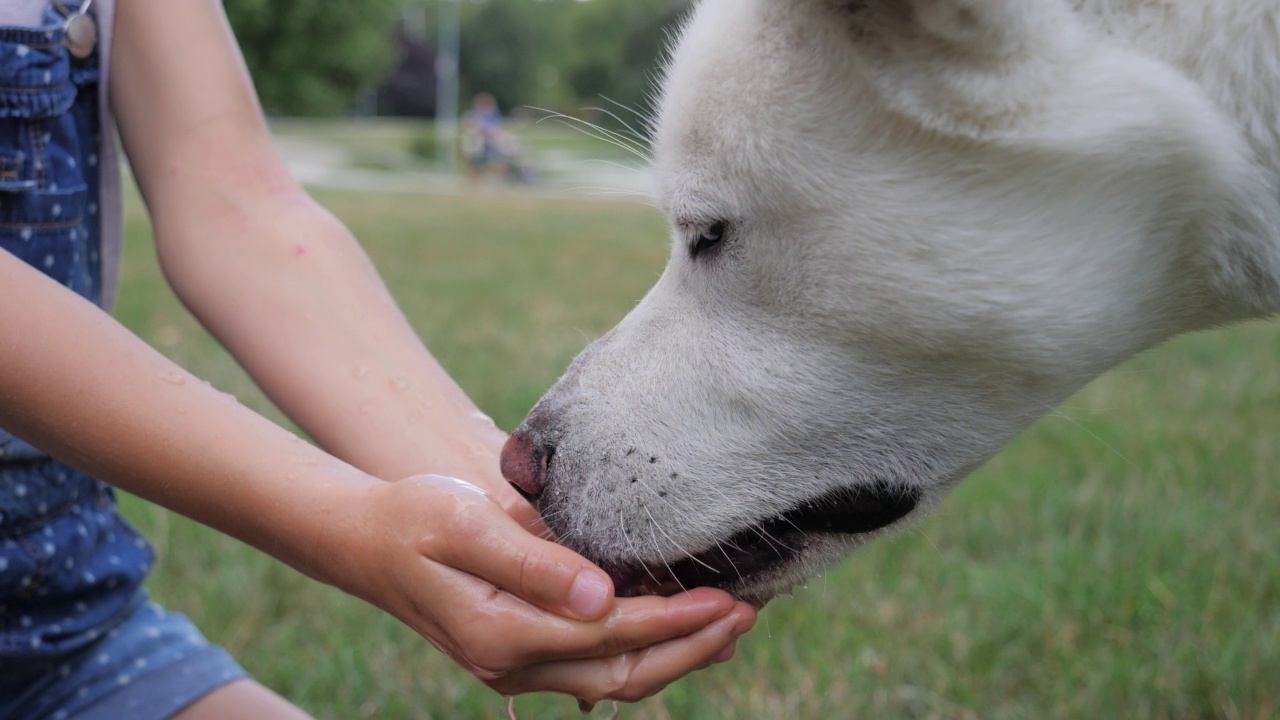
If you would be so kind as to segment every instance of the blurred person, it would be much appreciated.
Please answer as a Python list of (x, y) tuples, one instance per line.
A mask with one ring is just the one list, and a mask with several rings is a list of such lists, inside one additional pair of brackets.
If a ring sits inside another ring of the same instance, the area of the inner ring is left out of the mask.
[(523, 160), (523, 153), (518, 140), (507, 128), (496, 99), (491, 93), (481, 92), (474, 96), (471, 110), (465, 115), (463, 123), (463, 153), (467, 161), (468, 177), (472, 182), (478, 181), (486, 172), (494, 172), (507, 179), (521, 184), (532, 181), (532, 169)]
[[(538, 538), (547, 528), (497, 471), (502, 434), (445, 373), (411, 330), (355, 238), (292, 179), (275, 151), (233, 35), (217, 0), (50, 3), (40, 0), (0, 1), (0, 429), (0, 718), (299, 718), (305, 713), (257, 683), (181, 615), (152, 604), (141, 586), (152, 565), (152, 547), (119, 515), (113, 485), (216, 528), (396, 616), (500, 694), (553, 690), (585, 699), (639, 699), (699, 667), (732, 657), (735, 639), (755, 622), (752, 608), (707, 588), (673, 598), (615, 599), (608, 575), (568, 549)], [(151, 218), (164, 274), (178, 295), (284, 412), (319, 443), (317, 448), (245, 408), (150, 348), (109, 316), (117, 285), (121, 228), (115, 126)]]

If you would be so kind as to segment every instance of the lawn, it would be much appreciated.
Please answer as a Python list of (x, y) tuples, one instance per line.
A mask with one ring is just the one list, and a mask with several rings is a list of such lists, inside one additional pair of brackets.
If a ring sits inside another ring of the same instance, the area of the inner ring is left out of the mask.
[[(657, 698), (622, 710), (622, 718), (1280, 718), (1280, 327), (1258, 324), (1176, 340), (1096, 381), (965, 482), (932, 518), (910, 532), (863, 551), (826, 576), (766, 609), (756, 631), (742, 639), (736, 660), (679, 682)], [(667, 252), (662, 219), (646, 205), (541, 200), (503, 194), (442, 198), (320, 193), (318, 197), (360, 236), (419, 332), (460, 382), (503, 427), (512, 428), (578, 350), (621, 318), (656, 278)], [(160, 601), (187, 613), (261, 680), (321, 718), (505, 718), (505, 703), (396, 622), (228, 539), (140, 501), (126, 498), (125, 510), (155, 542), (161, 559), (149, 587)], [(125, 323), (191, 370), (273, 417), (279, 417), (222, 350), (183, 311), (160, 278), (144, 219), (134, 200), (129, 207), (126, 276), (118, 315)], [(520, 718), (574, 717), (575, 703), (559, 696), (520, 698)]]

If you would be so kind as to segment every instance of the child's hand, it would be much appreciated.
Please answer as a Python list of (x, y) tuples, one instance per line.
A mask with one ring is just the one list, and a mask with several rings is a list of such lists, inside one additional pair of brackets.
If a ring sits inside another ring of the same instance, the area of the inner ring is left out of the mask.
[(420, 476), (361, 489), (348, 506), (335, 514), (331, 538), (342, 550), (334, 555), (334, 568), (316, 568), (319, 575), (386, 610), (410, 626), (491, 688), (506, 696), (535, 691), (563, 692), (591, 702), (603, 699), (635, 701), (653, 694), (693, 670), (732, 656), (735, 639), (755, 623), (754, 609), (717, 590), (702, 589), (672, 598), (651, 597), (614, 600), (612, 585), (602, 571), (568, 549), (531, 535), (480, 488), (442, 476)]

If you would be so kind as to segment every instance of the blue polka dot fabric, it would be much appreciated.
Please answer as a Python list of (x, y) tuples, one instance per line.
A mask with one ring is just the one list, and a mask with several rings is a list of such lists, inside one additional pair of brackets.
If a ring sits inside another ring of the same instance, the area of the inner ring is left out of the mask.
[(140, 585), (152, 566), (152, 550), (148, 543), (119, 516), (111, 487), (51, 459), (0, 466), (0, 619), (0, 675), (23, 663), (78, 651), (98, 638), (104, 629), (119, 623), (138, 601)]
[(166, 611), (140, 596), (121, 622), (105, 631), (100, 639), (78, 652), (43, 660), (0, 676), (0, 697), (9, 697), (8, 704), (0, 704), (0, 717), (27, 720), (145, 720), (171, 717), (214, 689), (247, 675), (221, 648), (210, 645), (184, 616)]
[(0, 719), (25, 720), (56, 718), (142, 720), (168, 718), (213, 689), (247, 675), (222, 649), (210, 645), (188, 619), (150, 603), (140, 586), (153, 562), (152, 547), (119, 515), (111, 487), (52, 459), (0, 465)]
[[(0, 717), (8, 720), (97, 719), (166, 719), (218, 686), (246, 675), (221, 649), (209, 645), (187, 618), (152, 605), (141, 587), (153, 563), (152, 547), (119, 515), (113, 488), (50, 457), (0, 428)], [(95, 54), (84, 60), (73, 60), (63, 43), (63, 16), (50, 6), (42, 28), (0, 27), (0, 252), (11, 253), (83, 297), (101, 305), (100, 224), (97, 217), (99, 137), (97, 103), (98, 68)], [(0, 312), (22, 312), (22, 308), (0, 307)]]
[[(61, 15), (51, 8), (46, 11), (47, 29), (0, 28), (0, 247), (89, 300), (101, 305), (101, 272), (97, 153), (101, 141), (97, 105), (98, 67), (95, 54), (83, 61), (72, 61), (62, 42)], [(41, 457), (39, 451), (0, 428), (0, 462)]]

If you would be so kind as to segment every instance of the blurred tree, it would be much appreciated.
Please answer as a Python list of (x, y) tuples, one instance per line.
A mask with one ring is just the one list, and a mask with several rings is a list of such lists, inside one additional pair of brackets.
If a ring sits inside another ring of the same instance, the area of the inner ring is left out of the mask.
[(353, 108), (359, 91), (375, 86), (395, 62), (397, 46), (392, 42), (397, 12), (404, 3), (393, 0), (224, 0), (225, 9), (238, 39), (265, 109), (271, 113), (306, 115), (335, 115)]
[[(569, 7), (566, 27), (564, 72), (577, 97), (599, 105), (604, 97), (646, 117), (651, 110), (650, 105), (666, 49), (679, 20), (689, 8), (690, 0), (629, 0), (625, 2), (598, 2), (576, 3)], [(637, 125), (635, 116), (609, 103), (604, 103), (605, 109), (619, 114), (628, 124)]]
[(434, 117), (436, 110), (436, 48), (422, 39), (420, 34), (416, 36), (404, 28), (400, 28), (395, 39), (400, 59), (394, 69), (382, 80), (377, 92), (377, 111), (379, 115), (406, 117)]
[(537, 103), (539, 85), (537, 76), (541, 57), (555, 44), (556, 26), (563, 3), (526, 0), (486, 0), (482, 2), (470, 2), (464, 9), (460, 57), (460, 72), (469, 93), (488, 92), (495, 96), (504, 112), (523, 106)]
[(471, 0), (464, 5), (460, 70), (466, 92), (488, 91), (498, 99), (500, 107), (507, 112), (531, 104), (575, 113), (585, 106), (610, 106), (601, 96), (643, 112), (656, 79), (658, 66), (673, 25), (690, 4), (689, 0), (598, 0), (590, 3), (571, 0)]
[[(483, 90), (494, 94), (505, 112), (532, 105), (575, 113), (588, 106), (612, 107), (601, 95), (638, 111), (646, 111), (662, 55), (674, 23), (690, 4), (690, 0), (449, 0), (463, 3), (460, 72), (463, 90), (462, 107), (467, 108), (470, 96)], [(390, 87), (425, 98), (434, 83), (434, 70), (426, 55), (434, 44), (437, 0), (223, 0), (265, 108), (274, 114), (333, 115), (351, 110), (359, 93), (377, 88), (381, 112), (418, 115), (430, 112), (429, 101), (410, 107), (385, 102)], [(426, 5), (426, 28), (416, 28), (412, 38), (396, 31), (402, 7)]]

